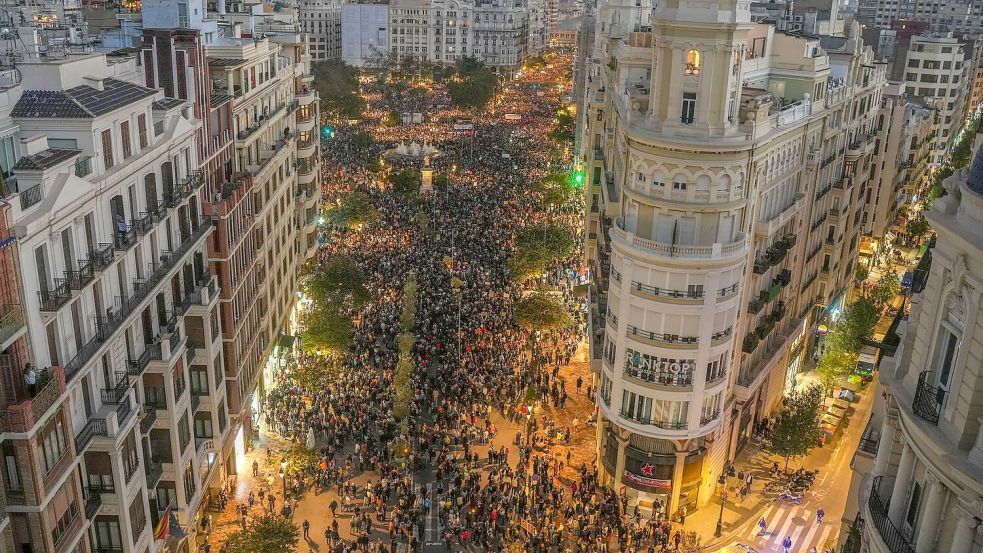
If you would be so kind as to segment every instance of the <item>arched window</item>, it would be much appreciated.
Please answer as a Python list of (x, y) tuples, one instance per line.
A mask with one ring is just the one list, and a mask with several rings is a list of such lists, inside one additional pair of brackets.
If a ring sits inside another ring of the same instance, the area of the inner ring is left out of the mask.
[(698, 75), (700, 70), (700, 53), (694, 49), (688, 51), (686, 55), (685, 66), (685, 75)]

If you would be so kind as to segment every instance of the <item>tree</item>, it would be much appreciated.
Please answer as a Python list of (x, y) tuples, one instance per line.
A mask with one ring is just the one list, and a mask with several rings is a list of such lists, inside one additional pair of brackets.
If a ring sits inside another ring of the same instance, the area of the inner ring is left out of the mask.
[(297, 545), (300, 538), (300, 531), (298, 526), (288, 519), (272, 515), (264, 515), (252, 520), (250, 525), (245, 529), (230, 535), (227, 540), (224, 549), (228, 553), (291, 553), (297, 550)]
[(318, 463), (320, 459), (320, 454), (313, 449), (308, 448), (303, 444), (293, 444), (283, 450), (280, 458), (281, 466), (286, 474), (294, 474), (303, 473)]
[(566, 306), (556, 295), (542, 292), (534, 292), (519, 300), (515, 305), (514, 316), (518, 325), (528, 330), (537, 331), (545, 331), (563, 329), (573, 324), (573, 320)]
[(842, 379), (850, 375), (856, 365), (856, 360), (857, 356), (855, 352), (849, 352), (835, 345), (828, 345), (823, 354), (816, 368), (822, 386), (824, 391), (827, 396), (831, 395), (835, 390), (837, 385), (841, 383)]
[(351, 229), (355, 229), (370, 224), (376, 220), (378, 213), (370, 198), (364, 192), (356, 191), (347, 194), (338, 200), (336, 204), (328, 207), (325, 213), (328, 220), (336, 226)]
[(335, 306), (318, 305), (309, 313), (302, 316), (301, 321), (302, 330), (301, 335), (301, 341), (303, 349), (308, 352), (316, 352), (334, 356), (340, 356), (345, 353), (352, 343), (354, 328), (351, 318), (343, 314)]
[(927, 220), (920, 211), (907, 225), (906, 232), (917, 242), (921, 240), (931, 229), (931, 227)]
[(819, 444), (821, 415), (820, 409), (823, 399), (823, 393), (819, 386), (813, 386), (802, 391), (793, 390), (784, 399), (783, 404), (770, 435), (772, 451), (784, 458), (786, 472), (788, 467), (789, 460), (806, 454)]
[(403, 331), (398, 337), (399, 355), (393, 380), (394, 399), (393, 404), (393, 415), (401, 426), (401, 435), (407, 436), (409, 428), (408, 418), (412, 402), (413, 392), (411, 378), (413, 365), (412, 352), (415, 342), (412, 332), (415, 326), (415, 322), (417, 295), (417, 283), (415, 273), (411, 273), (403, 286), (402, 307), (400, 320)]
[(309, 264), (302, 283), (302, 287), (306, 295), (317, 304), (344, 306), (356, 311), (370, 299), (370, 295), (365, 285), (365, 276), (354, 260), (346, 255), (337, 254), (329, 257), (324, 260)]
[(572, 142), (574, 139), (575, 125), (576, 123), (574, 115), (567, 109), (562, 109), (557, 112), (557, 125), (550, 131), (549, 136), (553, 141), (560, 143)]
[(545, 268), (564, 259), (572, 253), (574, 246), (574, 239), (569, 230), (561, 226), (553, 224), (522, 229), (517, 233), (515, 250), (509, 261), (509, 267), (514, 279), (521, 281), (540, 276)]
[(836, 324), (827, 336), (826, 341), (827, 348), (839, 349), (848, 352), (857, 352), (862, 346), (864, 341), (869, 339), (880, 316), (880, 309), (868, 297), (861, 297), (849, 306), (845, 310)]
[(357, 69), (339, 60), (328, 60), (319, 63), (313, 67), (314, 80), (313, 84), (320, 97), (322, 110), (330, 115), (349, 119), (361, 117), (367, 104), (360, 95)]
[(533, 186), (533, 190), (542, 195), (544, 203), (551, 206), (563, 207), (573, 201), (576, 196), (576, 192), (573, 186), (569, 175), (565, 173), (554, 173), (536, 182)]
[(410, 196), (419, 192), (421, 185), (421, 179), (420, 175), (417, 171), (410, 169), (404, 169), (389, 174), (389, 181), (394, 190), (405, 196)]
[(447, 83), (447, 90), (453, 105), (461, 109), (475, 109), (483, 107), (488, 104), (493, 97), (497, 86), (497, 77), (493, 71), (474, 58), (464, 57), (457, 62), (457, 75)]
[(861, 264), (858, 264), (855, 273), (854, 279), (854, 283), (858, 285), (866, 281), (869, 276), (870, 272), (869, 268), (865, 265)]
[(870, 302), (878, 311), (886, 305), (901, 293), (900, 279), (895, 271), (888, 271), (868, 293), (866, 297)]

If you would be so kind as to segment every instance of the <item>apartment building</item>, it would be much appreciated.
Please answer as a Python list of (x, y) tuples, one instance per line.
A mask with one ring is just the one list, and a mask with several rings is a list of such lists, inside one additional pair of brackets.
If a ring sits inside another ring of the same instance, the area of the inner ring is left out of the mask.
[(725, 464), (737, 455), (758, 420), (766, 416), (795, 378), (802, 357), (810, 353), (815, 326), (841, 305), (857, 256), (863, 200), (869, 174), (885, 69), (861, 43), (858, 25), (851, 25), (847, 37), (816, 37), (785, 34), (766, 24), (751, 24), (748, 4), (657, 4), (647, 29), (633, 23), (634, 3), (617, 0), (600, 5), (595, 28), (596, 41), (588, 72), (579, 162), (587, 177), (586, 262), (591, 272), (591, 357), (598, 390), (598, 468), (603, 484), (626, 493), (630, 505), (673, 513), (708, 503)]
[(983, 9), (976, 3), (966, 0), (862, 0), (858, 11), (864, 21), (882, 29), (886, 29), (913, 24), (922, 25), (932, 32), (944, 33), (948, 32), (969, 33), (978, 33), (983, 31)]
[(371, 66), (375, 61), (386, 57), (389, 52), (389, 36), (388, 27), (389, 21), (388, 4), (343, 4), (341, 16), (342, 59), (345, 63), (357, 67)]
[(308, 37), (311, 57), (316, 60), (337, 59), (342, 58), (342, 45), (343, 35), (342, 14), (343, 4), (341, 0), (299, 0), (298, 5), (298, 20), (300, 24), (300, 31), (306, 33)]
[(972, 164), (944, 181), (947, 193), (925, 214), (937, 236), (936, 246), (930, 251), (931, 267), (924, 289), (911, 296), (911, 316), (897, 327), (902, 342), (894, 355), (881, 360), (879, 394), (885, 399), (879, 429), (879, 440), (869, 489), (862, 494), (863, 548), (874, 553), (885, 553), (897, 551), (967, 553), (983, 548), (983, 445), (978, 406), (983, 392), (980, 370), (983, 365), (983, 324), (980, 315), (983, 266), (983, 156), (978, 152)]
[(861, 251), (873, 254), (880, 248), (885, 237), (891, 229), (900, 209), (915, 202), (927, 184), (930, 174), (937, 130), (937, 117), (935, 109), (927, 105), (922, 98), (905, 94), (903, 83), (890, 83), (884, 90), (878, 116), (878, 128), (873, 161), (873, 174), (865, 198), (866, 205), (862, 219), (863, 233)]
[[(903, 58), (905, 62), (903, 73), (905, 91), (908, 95), (922, 97), (939, 112), (939, 125), (932, 162), (938, 164), (954, 142), (956, 133), (960, 130), (969, 110), (981, 48), (977, 47), (975, 40), (953, 38), (950, 34), (943, 36), (920, 35), (912, 37)], [(899, 59), (903, 51), (898, 51)]]
[[(10, 228), (15, 239), (27, 342), (12, 368), (16, 378), (27, 362), (42, 369), (46, 389), (7, 407), (8, 422), (3, 480), (16, 550), (71, 551), (104, 548), (146, 552), (153, 544), (149, 529), (156, 512), (150, 505), (170, 504), (184, 513), (194, 513), (204, 498), (205, 483), (215, 469), (217, 452), (210, 440), (190, 440), (201, 416), (216, 419), (216, 435), (229, 428), (224, 413), (199, 413), (200, 403), (185, 393), (193, 365), (210, 374), (214, 371), (206, 352), (187, 347), (191, 338), (213, 347), (220, 333), (207, 322), (216, 298), (206, 290), (215, 284), (208, 271), (206, 242), (212, 231), (211, 220), (201, 212), (204, 184), (193, 143), (200, 121), (192, 118), (183, 101), (165, 97), (161, 91), (114, 78), (123, 63), (135, 66), (135, 60), (108, 62), (103, 54), (20, 64), (23, 89), (10, 111), (23, 151), (14, 169), (17, 190), (8, 195)], [(221, 397), (220, 381), (205, 390), (212, 397)]]
[[(141, 48), (107, 55), (87, 54), (18, 64), (21, 85), (0, 89), (0, 164), (5, 170), (0, 226), (0, 278), (4, 279), (0, 326), (0, 446), (4, 459), (0, 477), (0, 551), (157, 551), (150, 529), (169, 505), (193, 542), (203, 511), (225, 482), (246, 467), (237, 466), (252, 430), (250, 415), (281, 336), (288, 333), (301, 265), (315, 250), (319, 157), (316, 124), (318, 112), (304, 35), (261, 18), (262, 37), (221, 36), (217, 14), (198, 4), (188, 21), (184, 5), (162, 2), (146, 6)], [(38, 370), (34, 386), (24, 376), (28, 362)], [(227, 28), (242, 33), (242, 22)]]
[[(465, 0), (396, 0), (389, 5), (389, 46), (392, 57), (397, 61), (408, 58), (424, 59), (434, 63), (452, 64), (464, 56), (475, 58), (494, 68), (507, 72), (517, 69), (525, 57), (537, 52), (529, 48), (530, 37), (545, 37), (545, 32), (531, 31), (529, 27), (529, 6), (524, 3), (517, 5), (496, 0), (484, 2), (472, 2)], [(537, 25), (546, 19), (536, 16)]]

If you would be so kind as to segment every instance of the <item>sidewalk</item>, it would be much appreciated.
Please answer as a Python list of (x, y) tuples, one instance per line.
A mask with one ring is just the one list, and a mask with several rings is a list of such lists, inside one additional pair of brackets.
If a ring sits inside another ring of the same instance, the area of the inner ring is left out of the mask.
[[(848, 490), (852, 476), (851, 462), (871, 412), (876, 388), (876, 377), (852, 408), (843, 426), (824, 447), (816, 448), (803, 458), (791, 461), (789, 467), (790, 471), (801, 466), (811, 470), (820, 469), (819, 478), (799, 506), (778, 502), (762, 493), (765, 485), (772, 480), (767, 473), (776, 460), (784, 467), (784, 459), (770, 453), (760, 443), (753, 440), (746, 445), (735, 461), (735, 470), (753, 473), (755, 479), (751, 492), (741, 501), (739, 494), (730, 493), (723, 510), (723, 532), (720, 538), (713, 537), (721, 506), (719, 495), (699, 510), (688, 515), (684, 526), (686, 530), (696, 532), (703, 537), (703, 546), (710, 551), (736, 542), (753, 546), (758, 552), (781, 551), (770, 544), (778, 534), (779, 522), (786, 521), (780, 528), (790, 533), (800, 534), (804, 531), (819, 538), (820, 534), (810, 530), (814, 523), (814, 512), (821, 506), (826, 512), (825, 522), (833, 528), (822, 533), (828, 536), (827, 543), (797, 543), (794, 550), (806, 552), (811, 544), (821, 551), (826, 547), (835, 547), (843, 523), (851, 521), (855, 513), (844, 513), (849, 495), (842, 490)], [(757, 536), (757, 522), (764, 514), (769, 531), (765, 536)]]

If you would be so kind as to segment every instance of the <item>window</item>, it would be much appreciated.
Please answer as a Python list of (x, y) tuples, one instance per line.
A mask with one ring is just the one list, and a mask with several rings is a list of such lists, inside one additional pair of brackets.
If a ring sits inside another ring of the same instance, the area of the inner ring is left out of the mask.
[(200, 439), (213, 437), (212, 426), (212, 422), (210, 418), (195, 418), (194, 423), (194, 427), (195, 437)]
[(937, 352), (936, 370), (938, 389), (939, 387), (938, 400), (941, 404), (945, 394), (951, 388), (952, 372), (957, 356), (957, 348), (959, 340), (959, 336), (948, 320), (943, 322), (943, 326), (940, 330)]
[(121, 122), (121, 136), (123, 155), (123, 159), (126, 159), (132, 155), (131, 137), (130, 136), (129, 122)]
[(138, 117), (138, 127), (140, 149), (147, 148), (148, 142), (146, 116), (145, 114), (140, 114)]
[(905, 529), (910, 532), (914, 527), (919, 508), (921, 491), (921, 487), (918, 482), (914, 482), (912, 488), (907, 507), (905, 511), (905, 522), (904, 520)]
[(649, 422), (652, 409), (652, 399), (634, 393), (624, 389), (621, 410), (621, 416), (644, 423)]
[(96, 549), (118, 550), (122, 550), (120, 538), (120, 531), (118, 519), (98, 517), (94, 524), (93, 533)]
[(689, 297), (694, 298), (702, 298), (703, 296), (704, 288), (702, 284), (697, 285), (688, 285), (687, 293)]
[(678, 181), (674, 180), (673, 183), (673, 190), (684, 191), (687, 189), (687, 183), (684, 181)]
[(112, 148), (112, 141), (111, 130), (108, 129), (101, 132), (101, 136), (103, 155), (104, 168), (108, 170), (114, 166), (114, 162)]
[(49, 473), (62, 458), (67, 448), (62, 422), (59, 417), (53, 423), (49, 424), (47, 429), (41, 432), (43, 436), (40, 446), (45, 474)]
[(687, 75), (698, 75), (700, 70), (700, 54), (696, 49), (687, 51), (684, 67), (684, 73)]
[(707, 364), (706, 377), (706, 382), (712, 382), (722, 377), (726, 374), (726, 356), (722, 355), (717, 359), (712, 361)]
[(681, 114), (681, 122), (685, 124), (691, 124), (695, 121), (696, 98), (696, 93), (684, 92), (683, 94)]

